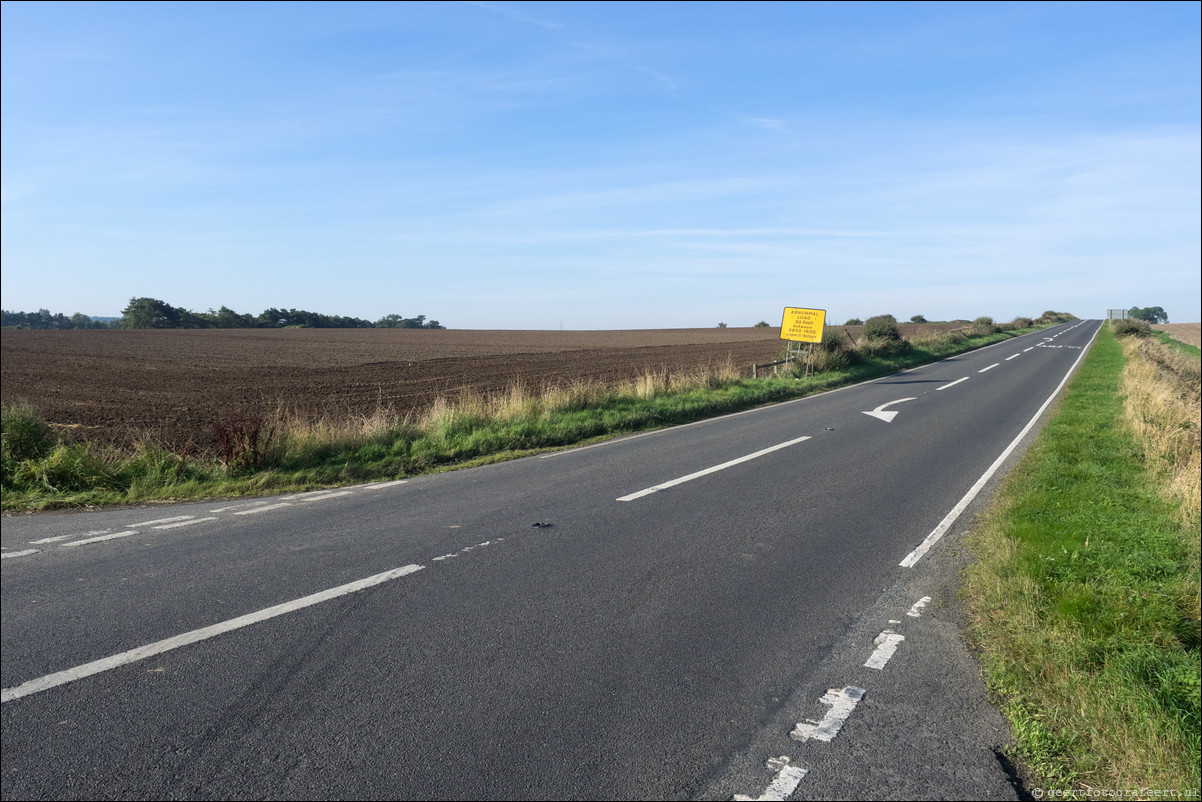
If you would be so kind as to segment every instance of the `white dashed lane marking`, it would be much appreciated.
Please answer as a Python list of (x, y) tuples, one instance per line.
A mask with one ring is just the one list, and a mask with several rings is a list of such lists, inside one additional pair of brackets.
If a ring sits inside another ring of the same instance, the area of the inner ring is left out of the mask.
[(866, 692), (862, 687), (848, 686), (841, 689), (831, 689), (818, 701), (830, 708), (821, 721), (815, 722), (810, 721), (798, 723), (790, 734), (790, 738), (797, 741), (817, 740), (827, 742), (835, 738), (845, 722)]
[(880, 633), (874, 641), (878, 647), (864, 664), (865, 667), (882, 670), (894, 654), (898, 646), (905, 640), (904, 636), (887, 629)]

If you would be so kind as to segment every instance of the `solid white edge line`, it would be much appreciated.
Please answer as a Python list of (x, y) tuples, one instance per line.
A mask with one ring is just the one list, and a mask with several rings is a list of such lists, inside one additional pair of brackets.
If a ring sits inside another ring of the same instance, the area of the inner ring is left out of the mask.
[(810, 436), (804, 436), (782, 443), (778, 444), (706, 469), (656, 485), (616, 499), (618, 501), (631, 501), (657, 492), (751, 460), (810, 439)]
[(1052, 393), (1043, 403), (1027, 424), (1001, 454), (940, 523), (922, 542), (898, 564), (902, 567), (913, 567), (946, 532), (958, 518), (1034, 426), (1047, 408), (1052, 403), (1075, 372), (1077, 367), (1087, 353), (1101, 326), (1100, 325), (1093, 336)]
[(219, 623), (179, 635), (70, 669), (41, 677), (0, 692), (0, 703), (4, 703), (137, 661), (256, 623), (361, 590), (422, 570), (423, 566), (411, 564), (402, 567)]

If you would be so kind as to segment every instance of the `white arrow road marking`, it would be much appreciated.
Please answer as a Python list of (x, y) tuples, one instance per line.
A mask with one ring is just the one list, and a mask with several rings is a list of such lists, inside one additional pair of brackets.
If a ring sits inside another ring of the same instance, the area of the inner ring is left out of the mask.
[(109, 670), (247, 626), (352, 593), (420, 571), (424, 566), (412, 564), (268, 608), (220, 623), (192, 631), (66, 670), (28, 681), (18, 686), (0, 691), (0, 703), (5, 703), (89, 676)]
[(879, 406), (872, 411), (865, 411), (864, 414), (877, 418), (886, 422), (891, 422), (898, 413), (896, 410), (885, 411), (885, 407), (917, 399), (914, 397), (909, 397), (888, 402)]
[(808, 774), (808, 769), (788, 765), (789, 759), (786, 755), (779, 758), (768, 759), (767, 764), (768, 768), (777, 771), (777, 776), (762, 795), (757, 797), (735, 794), (732, 798), (739, 802), (782, 802), (794, 792), (803, 778)]
[(829, 742), (837, 735), (844, 723), (866, 692), (863, 688), (851, 686), (840, 689), (831, 689), (818, 701), (831, 708), (819, 723), (812, 722), (798, 723), (790, 734), (790, 738), (797, 741), (805, 741), (811, 739)]

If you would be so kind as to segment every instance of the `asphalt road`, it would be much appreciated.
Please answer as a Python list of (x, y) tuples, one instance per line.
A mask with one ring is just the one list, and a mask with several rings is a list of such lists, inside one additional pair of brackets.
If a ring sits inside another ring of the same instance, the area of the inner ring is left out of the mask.
[(1071, 323), (895, 376), (807, 399), (543, 456), (405, 481), (279, 498), (164, 505), (2, 520), (2, 798), (679, 799), (783, 798), (1014, 799), (1023, 794), (998, 751), (1007, 737), (961, 641), (955, 577), (967, 558), (959, 541), (970, 519), (1033, 432), (1100, 325)]

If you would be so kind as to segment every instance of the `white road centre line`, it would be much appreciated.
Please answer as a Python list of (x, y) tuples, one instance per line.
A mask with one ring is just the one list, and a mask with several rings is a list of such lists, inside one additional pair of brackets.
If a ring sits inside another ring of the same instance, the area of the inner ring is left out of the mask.
[(757, 458), (810, 439), (808, 435), (778, 444), (715, 466), (660, 484), (618, 498), (617, 501), (631, 501), (693, 480)]
[(988, 371), (1000, 365), (1000, 363), (995, 363), (982, 369), (977, 372), (979, 373), (983, 373)]
[(62, 548), (68, 548), (130, 536), (138, 534), (137, 530), (127, 530), (125, 531), (64, 543)]
[(1031, 347), (1024, 349), (1022, 353), (1024, 353), (1029, 352), (1029, 351), (1034, 349), (1036, 346), (1031, 346)]
[(1015, 354), (1007, 358), (1003, 361), (1009, 361), (1016, 358), (1020, 356), (1022, 354)]
[(963, 377), (949, 383), (936, 388), (936, 392), (937, 391), (949, 388), (969, 379), (971, 377)]
[(863, 666), (882, 671), (895, 652), (899, 644), (905, 640), (904, 636), (887, 629), (881, 632), (873, 642), (878, 646)]
[(841, 689), (831, 689), (818, 701), (823, 704), (831, 708), (820, 722), (812, 722), (798, 723), (790, 734), (791, 739), (804, 742), (811, 739), (829, 742), (835, 737), (860, 700), (864, 697), (866, 691), (860, 687), (848, 686)]
[[(911, 567), (917, 563), (954, 523), (1038, 421), (1040, 417), (1068, 382), (1073, 373), (1088, 351), (1090, 342), (1084, 347), (1072, 366), (1065, 374), (1061, 381), (1036, 412), (1026, 425), (949, 513), (922, 542), (898, 564), (903, 567)], [(1098, 335), (1095, 330), (1094, 339)]]
[(738, 802), (783, 802), (794, 792), (804, 777), (808, 774), (809, 770), (804, 768), (788, 765), (789, 759), (786, 755), (779, 758), (768, 759), (767, 764), (768, 768), (777, 771), (777, 776), (763, 793), (757, 797), (735, 794), (732, 799)]
[(132, 524), (133, 527), (151, 527), (159, 524), (163, 524), (190, 519), (194, 517), (190, 515), (182, 515), (173, 517), (142, 522), (136, 524)]
[(202, 518), (192, 518), (188, 520), (174, 523), (152, 527), (157, 530), (162, 530), (171, 529), (198, 524), (210, 521), (217, 520), (217, 516), (211, 516)]
[(233, 513), (235, 515), (247, 515), (292, 506), (290, 502), (281, 502), (283, 503), (271, 504), (252, 508)]
[(0, 559), (5, 559), (31, 555), (32, 554), (39, 553), (40, 549), (26, 549), (21, 551), (0, 553)]
[(5, 703), (61, 685), (207, 639), (266, 620), (362, 590), (422, 570), (423, 566), (411, 564), (359, 580), (210, 626), (195, 630), (73, 668), (28, 681), (18, 686), (0, 691), (0, 703)]

